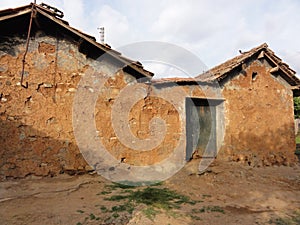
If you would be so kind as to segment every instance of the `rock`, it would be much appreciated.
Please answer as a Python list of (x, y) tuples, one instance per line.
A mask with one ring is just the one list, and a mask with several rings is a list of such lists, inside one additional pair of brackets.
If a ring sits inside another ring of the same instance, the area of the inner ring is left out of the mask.
[(73, 93), (76, 92), (76, 88), (69, 88), (68, 91), (69, 92)]
[(42, 85), (46, 88), (52, 88), (54, 86), (50, 83), (45, 83)]
[(92, 166), (88, 165), (85, 166), (85, 171), (89, 172), (93, 172), (95, 170)]

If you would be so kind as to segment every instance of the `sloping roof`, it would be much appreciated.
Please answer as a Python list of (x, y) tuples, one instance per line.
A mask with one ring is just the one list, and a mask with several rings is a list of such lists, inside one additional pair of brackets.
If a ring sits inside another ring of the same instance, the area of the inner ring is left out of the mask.
[(169, 77), (167, 78), (162, 78), (154, 79), (153, 77), (152, 82), (155, 83), (171, 83), (169, 82), (178, 83), (190, 83), (190, 82), (194, 83), (198, 81), (194, 78), (188, 77), (187, 78), (183, 77)]
[[(102, 44), (98, 43), (94, 37), (82, 32), (75, 28), (71, 27), (67, 21), (61, 19), (63, 16), (63, 12), (51, 6), (42, 3), (41, 5), (31, 3), (31, 4), (17, 8), (1, 10), (0, 13), (0, 24), (7, 21), (26, 15), (30, 15), (33, 10), (38, 14), (43, 16), (51, 20), (51, 21), (74, 35), (78, 36), (81, 41), (85, 41), (96, 48), (110, 55), (116, 59), (120, 62), (125, 64), (132, 70), (142, 75), (150, 78), (154, 75), (152, 72), (145, 70), (140, 62), (129, 59), (121, 55), (121, 53), (114, 50), (107, 44)], [(36, 16), (34, 17), (38, 19), (39, 17)], [(28, 20), (27, 24), (30, 22)]]
[(209, 70), (208, 73), (205, 73), (198, 76), (194, 79), (205, 81), (218, 80), (218, 81), (223, 79), (234, 69), (240, 66), (244, 63), (250, 58), (255, 56), (261, 58), (265, 57), (271, 64), (275, 68), (274, 71), (281, 71), (284, 79), (292, 86), (299, 85), (300, 83), (299, 79), (295, 76), (296, 72), (293, 70), (277, 56), (275, 54), (272, 50), (267, 47), (269, 46), (265, 43), (248, 51), (244, 52), (237, 56)]
[(267, 47), (269, 46), (265, 43), (248, 51), (244, 52), (237, 56), (219, 65), (214, 67), (206, 72), (197, 76), (194, 78), (165, 78), (154, 81), (157, 83), (161, 83), (174, 82), (179, 83), (202, 82), (208, 82), (208, 83), (216, 81), (221, 81), (229, 75), (231, 71), (240, 67), (248, 60), (253, 57), (259, 58), (263, 58), (267, 59), (273, 68), (273, 72), (277, 72), (292, 86), (300, 86), (300, 80), (295, 76), (296, 72), (293, 70), (277, 56), (275, 54), (272, 50)]

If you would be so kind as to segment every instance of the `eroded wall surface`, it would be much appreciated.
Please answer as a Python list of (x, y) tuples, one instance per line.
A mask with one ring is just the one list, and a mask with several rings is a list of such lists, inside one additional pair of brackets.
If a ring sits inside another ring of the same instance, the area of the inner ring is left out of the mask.
[[(186, 117), (185, 104), (186, 98), (198, 98), (223, 99), (217, 110), (217, 145), (221, 149), (216, 157), (245, 162), (253, 166), (261, 165), (286, 164), (293, 162), (295, 145), (294, 138), (293, 105), (292, 91), (282, 78), (271, 75), (267, 70), (271, 67), (265, 62), (254, 62), (248, 65), (242, 74), (238, 74), (224, 84), (222, 91), (215, 87), (192, 85), (153, 85), (139, 82), (132, 76), (120, 70), (114, 74), (117, 66), (108, 62), (100, 63), (87, 57), (78, 51), (78, 46), (67, 39), (58, 39), (38, 33), (30, 42), (25, 68), (24, 79), (29, 85), (27, 89), (20, 86), (20, 78), (22, 67), (22, 61), (26, 40), (18, 37), (2, 40), (0, 58), (0, 178), (15, 177), (24, 177), (29, 175), (46, 176), (61, 173), (81, 173), (93, 170), (95, 165), (88, 165), (77, 145), (73, 124), (73, 104), (79, 82), (91, 72), (94, 76), (89, 82), (104, 82), (100, 90), (95, 90), (89, 85), (81, 84), (80, 88), (84, 88), (91, 93), (98, 94), (93, 116), (87, 119), (95, 121), (96, 134), (100, 139), (102, 146), (121, 163), (126, 163), (137, 166), (150, 165), (166, 160), (177, 148), (179, 160), (185, 160), (186, 142)], [(253, 72), (258, 74), (252, 79)], [(92, 147), (86, 142), (86, 148)]]
[(226, 128), (223, 146), (220, 152), (220, 157), (228, 158), (231, 160), (244, 162), (252, 166), (269, 165), (287, 165), (295, 160), (295, 140), (293, 110), (293, 94), (285, 80), (281, 77), (277, 75), (272, 75), (269, 71), (272, 67), (264, 60), (262, 61), (256, 60), (247, 64), (244, 71), (239, 73), (233, 74), (233, 78), (225, 83), (223, 89), (223, 95), (225, 99)]
[(25, 65), (24, 82), (28, 82), (28, 89), (21, 87), (20, 82), (22, 67), (22, 61), (26, 40), (17, 37), (8, 39), (5, 42), (1, 43), (2, 49), (0, 57), (0, 91), (1, 95), (0, 106), (0, 122), (1, 126), (0, 135), (0, 177), (23, 177), (31, 174), (44, 176), (49, 175), (54, 175), (62, 172), (79, 170), (82, 171), (89, 170), (76, 145), (73, 134), (72, 123), (72, 105), (74, 94), (78, 82), (91, 62), (88, 61), (83, 54), (79, 53), (76, 46), (70, 42), (65, 40), (59, 40), (45, 36), (36, 36), (30, 43)]
[[(21, 87), (20, 82), (22, 66), (22, 60), (25, 49), (26, 40), (18, 37), (3, 40), (0, 57), (0, 91), (1, 95), (0, 104), (0, 178), (23, 177), (30, 175), (42, 176), (55, 175), (59, 173), (82, 173), (93, 170), (98, 162), (90, 165), (86, 161), (76, 138), (74, 130), (74, 99), (79, 88), (85, 88), (87, 92), (96, 94), (98, 99), (94, 102), (90, 102), (94, 110), (92, 117), (87, 116), (86, 120), (94, 120), (96, 130), (95, 135), (99, 137), (103, 147), (121, 163), (127, 163), (131, 165), (151, 165), (167, 159), (175, 148), (180, 148), (179, 160), (184, 161), (185, 148), (184, 117), (184, 104), (185, 94), (177, 94), (167, 89), (158, 89), (151, 85), (139, 82), (136, 78), (122, 71), (114, 63), (93, 60), (78, 51), (78, 46), (67, 39), (58, 39), (38, 33), (30, 42), (29, 49), (26, 59), (24, 82), (28, 82), (28, 88)], [(84, 144), (84, 150), (91, 149), (91, 155), (94, 147), (88, 140)], [(89, 96), (83, 96), (83, 103), (81, 107), (91, 107), (83, 104), (90, 101)], [(94, 83), (99, 83), (99, 90), (93, 89)], [(88, 81), (81, 83), (88, 75), (92, 75)], [(127, 88), (132, 88), (126, 93)], [(84, 120), (83, 125), (80, 129), (84, 128)], [(83, 131), (81, 136), (85, 136)], [(77, 134), (81, 132), (77, 130)]]
[[(108, 63), (103, 63), (90, 59), (78, 51), (78, 46), (67, 39), (59, 39), (43, 35), (43, 33), (38, 33), (35, 37), (31, 39), (25, 65), (24, 82), (28, 82), (28, 89), (21, 87), (20, 82), (22, 67), (22, 60), (25, 49), (26, 40), (18, 37), (2, 40), (0, 56), (0, 156), (0, 177), (24, 177), (30, 175), (44, 176), (67, 172), (72, 174), (84, 172), (93, 170), (93, 166), (87, 164), (78, 147), (75, 139), (72, 121), (72, 114), (74, 98), (80, 80), (88, 72), (95, 72), (94, 82), (98, 81), (97, 77), (108, 77), (106, 89), (110, 93), (110, 97), (105, 100), (101, 98), (103, 105), (108, 100), (114, 98), (114, 94), (118, 93), (126, 83), (134, 81), (133, 77), (120, 70), (116, 80), (120, 83), (109, 84), (112, 71), (116, 71), (116, 66)], [(111, 132), (106, 125), (110, 123), (110, 118), (103, 118), (98, 122), (105, 125), (105, 130), (100, 135), (111, 140), (112, 135), (107, 135)], [(101, 111), (105, 115), (105, 108), (101, 108), (96, 112)], [(83, 87), (90, 91), (95, 92), (89, 87)]]

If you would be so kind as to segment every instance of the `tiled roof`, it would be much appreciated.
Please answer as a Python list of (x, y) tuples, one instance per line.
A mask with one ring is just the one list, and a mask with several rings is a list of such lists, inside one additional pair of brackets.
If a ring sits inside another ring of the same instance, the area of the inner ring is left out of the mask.
[(194, 78), (197, 80), (206, 81), (221, 80), (225, 78), (232, 70), (240, 66), (244, 63), (250, 58), (254, 56), (259, 57), (265, 57), (271, 64), (277, 70), (275, 71), (281, 70), (283, 78), (290, 84), (293, 86), (300, 84), (299, 79), (295, 76), (296, 72), (292, 69), (278, 57), (275, 54), (272, 50), (267, 47), (269, 46), (265, 43), (261, 45), (250, 50), (246, 52), (243, 52), (239, 55), (211, 69), (207, 72)]
[(267, 47), (269, 46), (265, 43), (261, 45), (250, 50), (245, 52), (241, 52), (241, 54), (217, 66), (216, 66), (209, 70), (193, 78), (164, 78), (153, 81), (156, 83), (170, 83), (172, 82), (184, 84), (200, 82), (209, 83), (217, 81), (220, 81), (225, 78), (229, 75), (231, 71), (239, 67), (248, 60), (252, 57), (261, 58), (266, 58), (273, 67), (274, 71), (281, 71), (280, 75), (292, 86), (296, 86), (296, 87), (300, 86), (300, 80), (295, 76), (296, 72), (293, 70), (277, 56), (275, 54), (272, 50)]

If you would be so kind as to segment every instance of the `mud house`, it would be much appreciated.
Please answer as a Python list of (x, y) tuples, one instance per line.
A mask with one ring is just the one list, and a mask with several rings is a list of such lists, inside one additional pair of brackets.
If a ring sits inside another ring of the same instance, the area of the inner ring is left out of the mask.
[[(92, 148), (94, 135), (117, 161), (139, 166), (158, 163), (166, 158), (176, 149), (181, 161), (188, 160), (193, 156), (216, 157), (227, 160), (242, 161), (251, 166), (279, 164), (287, 164), (295, 162), (295, 141), (293, 111), (293, 92), (299, 84), (294, 72), (271, 51), (265, 43), (230, 60), (193, 79), (174, 78), (150, 82), (153, 74), (142, 67), (141, 63), (126, 58), (106, 44), (100, 44), (92, 37), (72, 27), (62, 19), (63, 13), (55, 8), (44, 4), (40, 5), (31, 4), (19, 8), (0, 11), (0, 177), (24, 177), (31, 174), (39, 176), (55, 175), (59, 173), (79, 173), (93, 170), (96, 165), (87, 163), (78, 146), (81, 140), (75, 137), (79, 129), (85, 142), (85, 149)], [(90, 105), (94, 106), (92, 112), (81, 124), (73, 124), (80, 120), (80, 116)], [(90, 121), (95, 121), (95, 130), (80, 130), (89, 126)], [(164, 129), (157, 129), (163, 124), (155, 119), (157, 117), (164, 121)], [(130, 90), (125, 98), (118, 97), (125, 93), (128, 86)], [(76, 102), (79, 113), (73, 109)], [(90, 74), (92, 79), (83, 80)], [(117, 127), (125, 122), (126, 126)], [(78, 96), (79, 89), (83, 95)]]
[[(200, 82), (217, 82), (221, 90), (222, 99), (215, 98), (212, 96), (203, 96), (191, 93), (190, 97), (194, 104), (186, 104), (187, 126), (187, 152), (190, 145), (194, 152), (194, 144), (198, 143), (198, 150), (203, 155), (203, 147), (201, 150), (201, 130), (199, 140), (194, 142), (193, 138), (189, 138), (189, 133), (194, 133), (198, 129), (193, 122), (192, 117), (188, 118), (189, 112), (189, 107), (201, 108), (198, 110), (199, 119), (206, 117), (207, 112), (211, 111), (211, 121), (212, 129), (216, 129), (216, 133), (223, 131), (224, 135), (219, 147), (218, 157), (221, 158), (225, 157), (235, 161), (241, 161), (250, 165), (259, 166), (257, 165), (287, 164), (294, 160), (295, 140), (294, 132), (293, 97), (298, 95), (298, 89), (299, 81), (293, 70), (278, 57), (275, 54), (265, 43), (259, 46), (241, 54), (211, 69), (206, 73), (200, 75), (194, 79), (180, 79), (176, 78), (163, 80), (161, 83), (175, 82), (181, 87), (191, 89)], [(220, 118), (217, 113), (219, 108), (224, 115), (224, 119), (220, 123)], [(210, 98), (210, 106), (206, 110), (205, 101)], [(215, 143), (218, 144), (218, 137)]]

